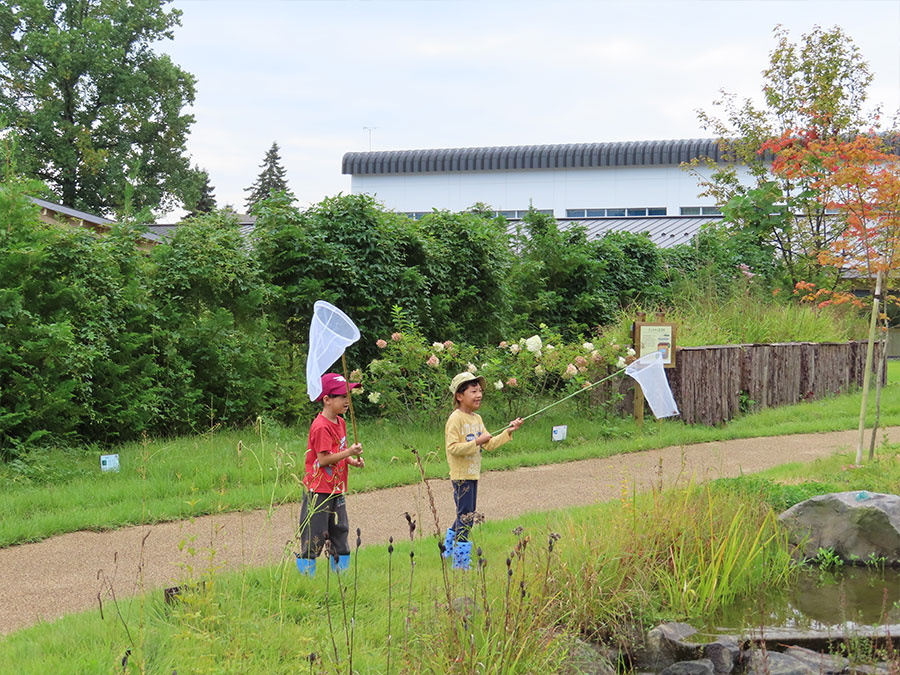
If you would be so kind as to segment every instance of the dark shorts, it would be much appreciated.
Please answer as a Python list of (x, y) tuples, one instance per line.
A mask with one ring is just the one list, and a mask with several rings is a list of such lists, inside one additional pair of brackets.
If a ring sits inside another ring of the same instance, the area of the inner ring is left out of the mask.
[(305, 558), (315, 558), (321, 553), (326, 540), (330, 540), (332, 553), (338, 555), (347, 555), (351, 553), (348, 541), (349, 525), (344, 494), (336, 494), (305, 492), (301, 508), (299, 537), (301, 550), (298, 557)]

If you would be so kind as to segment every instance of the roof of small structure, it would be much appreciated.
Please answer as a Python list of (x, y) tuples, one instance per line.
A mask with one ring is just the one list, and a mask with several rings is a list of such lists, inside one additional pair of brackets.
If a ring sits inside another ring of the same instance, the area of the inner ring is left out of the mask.
[[(667, 248), (680, 244), (689, 243), (705, 224), (722, 222), (722, 216), (672, 216), (662, 217), (599, 218), (595, 219), (583, 218), (557, 218), (560, 228), (564, 230), (577, 225), (585, 228), (588, 239), (598, 239), (611, 232), (647, 233), (652, 242), (661, 248)], [(520, 220), (510, 224), (512, 229)]]
[(682, 139), (676, 140), (642, 141), (541, 145), (456, 148), (390, 151), (348, 152), (343, 156), (342, 173), (353, 175), (487, 171), (665, 165), (676, 165), (693, 159), (707, 157), (715, 161), (724, 161), (720, 144), (717, 139)]
[(31, 201), (42, 208), (61, 214), (101, 226), (110, 227), (116, 222), (97, 215), (81, 211), (73, 208), (58, 204), (42, 199), (33, 197), (29, 197)]

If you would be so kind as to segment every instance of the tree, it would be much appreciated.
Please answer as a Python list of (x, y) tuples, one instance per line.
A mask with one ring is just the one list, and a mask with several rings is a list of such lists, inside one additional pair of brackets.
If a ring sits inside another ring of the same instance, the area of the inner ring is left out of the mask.
[(126, 183), (134, 185), (133, 208), (166, 209), (178, 203), (192, 177), (185, 151), (186, 138), (194, 117), (181, 111), (194, 100), (194, 78), (164, 55), (153, 52), (153, 43), (173, 37), (172, 28), (180, 24), (179, 10), (164, 10), (165, 0), (44, 0), (22, 0), (0, 4), (0, 119), (6, 119), (5, 127), (17, 131), (20, 158), (19, 171), (47, 182), (57, 199), (65, 205), (107, 215), (122, 208)]
[[(895, 278), (900, 267), (900, 158), (886, 147), (881, 138), (873, 135), (861, 135), (852, 140), (819, 139), (816, 130), (788, 133), (764, 146), (776, 154), (771, 169), (775, 175), (791, 180), (803, 180), (815, 194), (815, 199), (824, 207), (838, 211), (844, 222), (843, 229), (818, 256), (820, 263), (836, 267), (843, 276), (871, 281), (875, 280), (861, 405), (856, 463), (862, 462), (866, 406), (872, 367), (876, 324), (879, 316), (886, 320), (886, 314), (879, 312), (879, 305), (883, 302), (885, 282)], [(820, 288), (814, 292), (813, 283), (800, 283), (800, 288), (806, 291), (808, 299), (822, 299), (819, 306), (856, 300), (852, 294)], [(885, 346), (882, 342), (879, 374), (884, 366)], [(869, 455), (871, 460), (874, 450), (874, 430)], [(877, 398), (880, 403), (880, 376), (877, 381)]]
[(246, 208), (251, 214), (260, 202), (268, 198), (274, 193), (284, 192), (293, 198), (293, 194), (288, 188), (285, 169), (280, 165), (279, 147), (276, 141), (267, 152), (261, 165), (262, 170), (254, 183), (243, 191), (250, 192), (250, 196), (246, 199)]
[(189, 212), (186, 218), (192, 218), (204, 213), (210, 213), (216, 209), (217, 205), (213, 188), (210, 183), (208, 171), (194, 167), (193, 171), (196, 175), (197, 179), (195, 183), (195, 188), (186, 199), (184, 205), (185, 209)]
[[(734, 95), (724, 92), (715, 105), (725, 110), (724, 120), (699, 110), (700, 122), (719, 137), (723, 158), (732, 164), (715, 167), (710, 177), (700, 179), (707, 195), (714, 196), (721, 205), (731, 204), (729, 220), (737, 228), (750, 228), (773, 243), (784, 264), (792, 283), (817, 277), (823, 268), (817, 257), (818, 252), (827, 249), (843, 231), (843, 220), (820, 203), (806, 176), (773, 175), (769, 170), (771, 156), (763, 151), (763, 144), (789, 130), (802, 129), (812, 137), (825, 141), (855, 136), (877, 122), (877, 111), (866, 112), (864, 106), (872, 76), (857, 47), (839, 27), (828, 30), (816, 27), (796, 44), (792, 43), (786, 30), (776, 26), (777, 47), (770, 53), (770, 65), (763, 73), (763, 108), (749, 100), (739, 103)], [(749, 186), (738, 174), (738, 165), (745, 166), (751, 179)], [(838, 277), (836, 269), (830, 277), (835, 284)]]

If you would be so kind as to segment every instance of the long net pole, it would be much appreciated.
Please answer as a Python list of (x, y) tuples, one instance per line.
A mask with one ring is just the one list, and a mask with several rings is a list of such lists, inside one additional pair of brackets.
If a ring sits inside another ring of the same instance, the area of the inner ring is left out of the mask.
[[(598, 385), (626, 371), (626, 367), (619, 370), (597, 381), (570, 394), (559, 400), (552, 403), (537, 411), (530, 414), (523, 418), (524, 421), (541, 414), (553, 407), (579, 394), (589, 390)], [(507, 426), (491, 434), (493, 436), (503, 432), (509, 427)]]

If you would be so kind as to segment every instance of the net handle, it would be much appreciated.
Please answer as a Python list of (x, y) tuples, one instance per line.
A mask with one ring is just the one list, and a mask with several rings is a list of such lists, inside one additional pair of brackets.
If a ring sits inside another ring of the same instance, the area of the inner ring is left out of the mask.
[(353, 405), (353, 398), (351, 393), (350, 380), (348, 373), (348, 370), (345, 353), (342, 353), (341, 357), (347, 389), (347, 393), (352, 427), (354, 438), (354, 443), (358, 443), (358, 436)]

